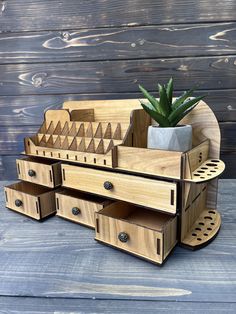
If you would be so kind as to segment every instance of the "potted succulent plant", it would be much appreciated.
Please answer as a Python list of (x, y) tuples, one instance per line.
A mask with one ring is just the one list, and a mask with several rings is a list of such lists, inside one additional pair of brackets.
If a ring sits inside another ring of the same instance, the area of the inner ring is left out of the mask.
[(177, 125), (183, 118), (186, 115), (191, 111), (204, 96), (195, 97), (191, 97), (194, 90), (192, 89), (183, 93), (180, 97), (173, 99), (173, 79), (171, 78), (165, 87), (164, 85), (158, 84), (159, 96), (160, 96), (159, 100), (153, 96), (143, 87), (139, 84), (139, 88), (148, 102), (140, 101), (143, 108), (151, 117), (155, 121), (153, 125), (149, 126), (148, 131), (148, 148), (151, 148), (165, 150), (180, 151), (184, 152), (192, 148), (192, 129), (191, 125)]

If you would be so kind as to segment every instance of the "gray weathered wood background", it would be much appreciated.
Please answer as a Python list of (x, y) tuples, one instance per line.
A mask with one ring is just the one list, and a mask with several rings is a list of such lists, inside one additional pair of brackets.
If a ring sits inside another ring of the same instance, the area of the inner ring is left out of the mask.
[(82, 99), (129, 98), (140, 97), (137, 86), (139, 82), (154, 93), (157, 81), (164, 82), (173, 75), (178, 93), (197, 84), (200, 93), (208, 93), (207, 101), (216, 114), (219, 120), (222, 133), (222, 151), (221, 158), (226, 162), (227, 168), (224, 177), (236, 177), (236, 167), (234, 162), (236, 155), (236, 84), (236, 0), (223, 1), (215, 0), (170, 0), (148, 1), (132, 0), (100, 0), (96, 1), (68, 0), (57, 1), (53, 0), (8, 0), (0, 2), (0, 179), (11, 179), (15, 177), (15, 159), (23, 147), (22, 138), (35, 132), (42, 120), (44, 109), (57, 108), (65, 99)]

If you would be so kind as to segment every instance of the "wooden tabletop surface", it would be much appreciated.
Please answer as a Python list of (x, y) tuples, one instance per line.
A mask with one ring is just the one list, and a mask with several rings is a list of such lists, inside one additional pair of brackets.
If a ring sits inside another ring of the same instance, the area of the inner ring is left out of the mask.
[(206, 247), (198, 251), (190, 251), (177, 246), (163, 267), (160, 267), (100, 244), (93, 240), (95, 231), (56, 217), (49, 218), (43, 222), (38, 222), (6, 209), (2, 187), (12, 182), (1, 182), (0, 193), (0, 313), (88, 313), (195, 313), (199, 311), (203, 313), (236, 313), (236, 180), (220, 180), (218, 202), (218, 209), (222, 215), (222, 227), (216, 239)]

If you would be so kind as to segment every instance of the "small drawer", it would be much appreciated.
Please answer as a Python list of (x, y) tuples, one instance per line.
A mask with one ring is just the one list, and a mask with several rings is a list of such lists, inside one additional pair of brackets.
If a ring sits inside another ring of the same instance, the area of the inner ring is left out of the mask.
[(157, 180), (131, 175), (111, 172), (100, 170), (85, 168), (66, 164), (62, 164), (62, 186), (77, 189), (83, 191), (100, 195), (106, 197), (120, 200), (167, 212), (172, 214), (176, 214), (177, 204), (177, 188), (176, 183)]
[(95, 214), (96, 222), (96, 235), (95, 239), (102, 242), (133, 254), (159, 264), (161, 265), (175, 245), (177, 241), (177, 218), (158, 212), (142, 208), (123, 202), (114, 202)]
[(111, 203), (110, 201), (102, 198), (89, 195), (81, 192), (64, 189), (59, 192), (55, 193), (56, 200), (56, 204), (57, 216), (70, 220), (74, 222), (78, 223), (94, 228), (95, 226), (94, 222), (95, 220), (94, 213), (102, 209), (107, 205)]
[(46, 217), (56, 212), (55, 199), (55, 192), (45, 187), (26, 182), (20, 182), (4, 187), (5, 191), (6, 205), (8, 208), (26, 215), (38, 220)]
[(56, 162), (52, 160), (50, 160), (28, 157), (30, 158), (16, 159), (17, 167), (18, 178), (22, 180), (49, 187), (49, 188), (53, 188), (61, 185), (61, 171), (60, 162)]

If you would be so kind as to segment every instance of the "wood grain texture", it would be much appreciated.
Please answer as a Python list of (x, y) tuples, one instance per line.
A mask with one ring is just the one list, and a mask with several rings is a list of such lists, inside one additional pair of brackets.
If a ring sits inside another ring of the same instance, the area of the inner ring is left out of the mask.
[(121, 146), (117, 146), (117, 167), (120, 169), (136, 172), (140, 172), (150, 174), (157, 174), (164, 177), (168, 177), (180, 179), (181, 175), (181, 157), (182, 153), (178, 152), (174, 152), (158, 151), (150, 149), (144, 148), (140, 148)]
[[(107, 200), (99, 198), (93, 197), (93, 198), (86, 194), (80, 193), (77, 191), (72, 191), (64, 189), (64, 190), (55, 194), (56, 200), (57, 216), (68, 219), (74, 222), (82, 224), (94, 228), (95, 224), (94, 219), (94, 213), (102, 209), (105, 205), (109, 203)], [(78, 210), (75, 214), (72, 210), (73, 208), (77, 208)]]
[[(2, 1), (1, 8), (2, 9), (0, 28), (4, 31), (29, 31), (36, 30), (71, 29), (71, 25), (77, 28), (123, 26), (143, 25), (152, 24), (198, 22), (230, 21), (235, 19), (234, 13), (235, 5), (233, 0), (225, 2), (209, 0), (208, 2), (201, 0), (197, 2), (193, 0), (187, 2), (183, 0), (172, 1), (166, 6), (164, 0), (156, 2), (149, 0), (144, 3), (137, 0), (134, 1), (130, 0), (125, 2), (112, 0), (98, 1), (95, 3), (92, 1), (61, 0), (59, 6), (56, 0), (46, 1), (42, 0), (38, 1), (32, 0), (27, 0), (19, 6), (18, 0)], [(53, 17), (47, 13), (53, 11)]]
[[(197, 309), (207, 312), (213, 309), (221, 313), (222, 308), (231, 311), (235, 310), (235, 290), (236, 272), (235, 257), (236, 235), (235, 224), (236, 220), (234, 206), (236, 199), (235, 192), (236, 180), (224, 180), (220, 182), (218, 210), (222, 213), (222, 228), (216, 239), (204, 249), (194, 252), (177, 247), (164, 266), (160, 268), (149, 263), (99, 244), (93, 240), (93, 231), (78, 225), (70, 223), (56, 217), (47, 220), (40, 224), (28, 218), (6, 210), (2, 202), (0, 213), (1, 229), (0, 234), (1, 238), (0, 245), (1, 250), (0, 261), (1, 269), (0, 292), (2, 296), (23, 296), (34, 297), (41, 298), (40, 304), (37, 308), (38, 312), (50, 310), (53, 303), (53, 298), (59, 298), (58, 305), (64, 302), (65, 306), (69, 304), (64, 298), (71, 298), (70, 303), (74, 307), (79, 297), (81, 306), (86, 303), (85, 298), (89, 299), (90, 306), (95, 306), (96, 302), (104, 302), (100, 299), (106, 300), (107, 310), (109, 314), (109, 302), (130, 302), (127, 308), (138, 306), (136, 302), (149, 301), (147, 308), (152, 314), (154, 308), (172, 309), (181, 311), (185, 304), (185, 314)], [(33, 314), (30, 299), (18, 298), (19, 310), (23, 312), (23, 305), (28, 312)], [(7, 300), (0, 299), (1, 309), (7, 306)], [(10, 310), (15, 299), (11, 300)], [(157, 300), (164, 301), (159, 303), (153, 303)], [(3, 182), (4, 186), (11, 182)], [(59, 310), (64, 310), (63, 305)], [(0, 191), (3, 195), (2, 187)]]
[(0, 65), (0, 80), (2, 84), (0, 95), (37, 94), (87, 93), (108, 93), (137, 92), (138, 84), (143, 84), (148, 90), (154, 90), (157, 78), (160, 83), (165, 83), (167, 78), (171, 76), (175, 79), (175, 88), (180, 90), (192, 88), (192, 86), (197, 85), (199, 89), (214, 89), (235, 88), (234, 80), (236, 72), (236, 68), (234, 64), (236, 60), (234, 56), (222, 56), (218, 57), (180, 58), (131, 60), (113, 61), (66, 63), (48, 63), (46, 67), (42, 64)]
[[(38, 185), (33, 185), (27, 182), (18, 182), (11, 185), (6, 186), (4, 189), (5, 194), (6, 206), (10, 209), (31, 217), (35, 219), (39, 220), (52, 214), (56, 212), (55, 201), (55, 193), (49, 189)], [(21, 204), (17, 205), (16, 201), (21, 202)]]
[[(164, 260), (169, 254), (177, 242), (177, 218), (168, 216), (160, 213), (145, 209), (139, 208), (130, 204), (122, 202), (115, 202), (96, 213), (95, 212), (96, 226), (95, 224), (96, 232), (95, 239), (102, 242), (140, 257), (159, 264), (162, 264)], [(121, 241), (119, 237), (121, 233), (127, 236), (127, 241)]]
[[(207, 101), (220, 121), (229, 122), (236, 121), (236, 110), (235, 106), (236, 92), (234, 84), (235, 72), (235, 4), (233, 0), (223, 3), (219, 1), (188, 1), (180, 0), (167, 2), (150, 0), (143, 3), (137, 0), (124, 3), (120, 1), (83, 1), (67, 0), (58, 1), (27, 0), (20, 4), (15, 0), (5, 0), (0, 2), (1, 17), (0, 22), (0, 83), (0, 126), (40, 125), (43, 115), (43, 109), (58, 108), (64, 100), (73, 99), (133, 98), (142, 96), (137, 92), (137, 84), (141, 83), (154, 92), (157, 78), (163, 83), (171, 74), (177, 81), (177, 90), (182, 90), (198, 85), (201, 90), (196, 94), (209, 94)], [(15, 144), (14, 134), (11, 145), (20, 147), (10, 152), (12, 134), (6, 137), (2, 132), (0, 141), (4, 147), (3, 154), (18, 154), (21, 144)], [(223, 137), (223, 147), (227, 147), (227, 152), (233, 156), (235, 150), (231, 146), (231, 139), (227, 137), (234, 133), (235, 125), (231, 124)], [(224, 153), (228, 161), (225, 174), (231, 175), (236, 172), (230, 157)], [(20, 141), (23, 135), (17, 134)], [(3, 171), (8, 174), (13, 170)], [(47, 12), (53, 12), (53, 17)]]
[[(65, 164), (62, 164), (62, 174), (63, 172), (62, 185), (65, 187), (76, 189), (114, 199), (122, 200), (128, 202), (137, 204), (155, 209), (159, 209), (172, 214), (176, 213), (177, 205), (177, 188), (176, 183), (155, 180), (141, 177), (142, 176), (136, 176), (118, 173), (114, 173), (106, 171), (88, 168)], [(106, 181), (112, 184), (112, 188), (107, 189), (103, 186)]]
[[(125, 93), (117, 94), (119, 93), (83, 94), (48, 95), (34, 95), (26, 96), (22, 95), (16, 96), (0, 96), (0, 122), (1, 126), (30, 125), (38, 125), (42, 124), (44, 111), (50, 109), (57, 109), (61, 108), (63, 102), (69, 100), (87, 100), (110, 99), (119, 99), (138, 98), (142, 97), (140, 93), (135, 92), (133, 93)], [(223, 90), (211, 90), (203, 91), (199, 90), (196, 94), (197, 95), (207, 94), (206, 101), (214, 112), (219, 121), (236, 121), (236, 108), (235, 104), (236, 98), (236, 90)], [(176, 95), (181, 94), (177, 90)]]
[[(60, 163), (55, 161), (55, 162), (50, 161), (52, 160), (43, 160), (28, 158), (23, 158), (21, 159), (17, 159), (16, 162), (17, 166), (18, 178), (24, 181), (27, 181), (35, 184), (39, 184), (51, 188), (61, 185), (61, 172)], [(28, 171), (34, 171), (35, 174), (30, 176)]]
[(202, 303), (194, 302), (169, 302), (167, 301), (157, 302), (129, 300), (110, 300), (82, 299), (44, 298), (42, 303), (42, 298), (33, 297), (0, 297), (0, 306), (1, 308), (0, 313), (4, 314), (12, 311), (16, 314), (53, 314), (57, 313), (74, 314), (121, 314), (128, 314), (126, 313), (135, 314), (153, 314), (153, 310), (157, 310), (163, 313), (192, 314), (197, 311), (202, 312), (205, 314), (212, 314), (213, 311), (216, 314), (222, 314), (235, 313), (236, 309), (236, 303), (217, 303), (206, 302)]
[[(34, 126), (21, 126), (11, 127), (13, 126), (5, 127), (0, 127), (0, 150), (2, 155), (20, 154), (19, 152), (23, 151), (23, 141), (24, 137), (27, 137), (35, 135), (41, 125), (36, 125)], [(221, 150), (222, 154), (233, 152), (235, 151), (236, 143), (236, 139), (234, 135), (235, 134), (236, 122), (223, 122), (219, 123), (221, 132)]]
[(64, 30), (40, 32), (14, 33), (0, 33), (0, 63), (14, 63), (53, 62), (75, 61), (133, 59), (156, 58), (158, 50), (158, 57), (200, 56), (236, 54), (236, 43), (234, 39), (236, 31), (236, 23), (211, 23), (206, 24), (196, 24), (149, 26), (136, 27), (108, 28), (74, 30), (62, 31)]

